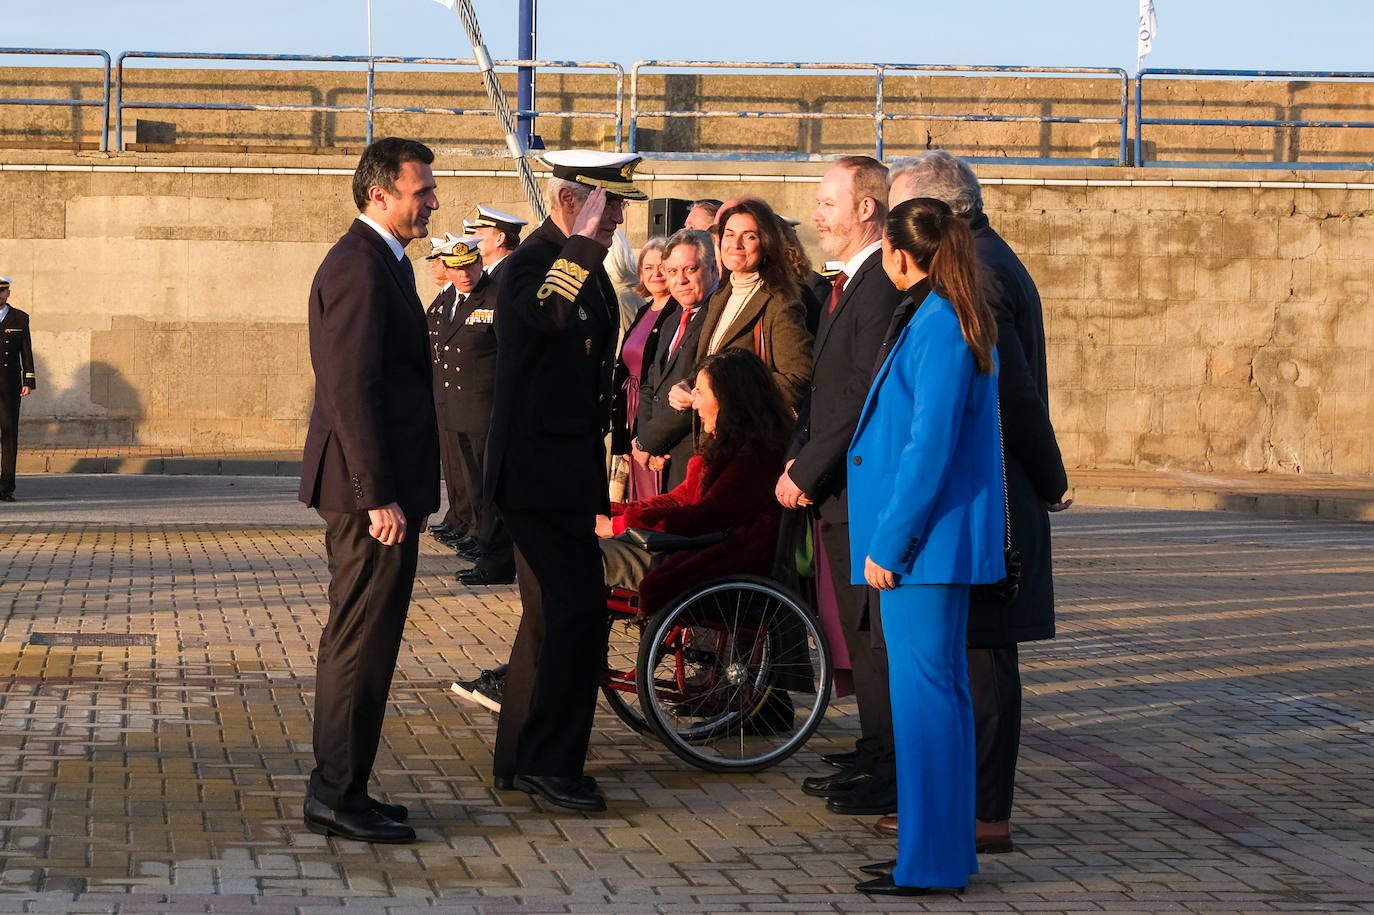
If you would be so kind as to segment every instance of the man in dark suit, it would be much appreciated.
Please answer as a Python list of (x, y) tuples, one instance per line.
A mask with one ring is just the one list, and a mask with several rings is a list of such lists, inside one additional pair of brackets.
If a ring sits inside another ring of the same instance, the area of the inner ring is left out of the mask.
[(15, 502), (16, 471), (20, 399), (36, 389), (36, 376), (33, 359), (29, 318), (28, 314), (8, 304), (12, 282), (9, 277), (0, 276), (0, 413), (0, 501)]
[(1067, 508), (1072, 500), (1062, 502), (1067, 486), (1065, 470), (1050, 419), (1042, 307), (1036, 286), (1020, 259), (990, 225), (984, 212), (980, 185), (970, 166), (943, 150), (933, 150), (896, 163), (892, 170), (889, 205), (918, 196), (944, 200), (971, 227), (977, 259), (992, 280), (989, 300), (997, 319), (999, 368), (998, 389), (1011, 542), (1021, 559), (1020, 589), (1010, 605), (1001, 605), (972, 589), (967, 632), (967, 652), (977, 757), (976, 840), (980, 853), (1012, 851), (1010, 822), (1021, 721), (1021, 686), (1017, 643), (1054, 637), (1054, 614), (1049, 513)]
[(664, 491), (670, 490), (686, 479), (687, 464), (695, 452), (692, 409), (674, 409), (669, 402), (670, 390), (677, 385), (684, 385), (689, 393), (694, 375), (698, 343), (706, 312), (704, 307), (719, 279), (711, 236), (701, 231), (681, 229), (670, 238), (665, 245), (663, 262), (671, 293), (670, 312), (662, 320), (667, 343), (645, 369), (636, 420), (637, 435), (631, 446), (633, 458), (649, 468), (665, 470)]
[(315, 765), (305, 799), (305, 822), (313, 832), (372, 842), (413, 842), (415, 831), (403, 823), (407, 809), (370, 798), (367, 790), (411, 594), (424, 519), (438, 507), (438, 443), (425, 319), (404, 245), (425, 235), (430, 214), (438, 208), (430, 149), (415, 141), (388, 137), (367, 146), (353, 176), (353, 196), (361, 215), (327, 254), (311, 285), (308, 321), (316, 394), (303, 456), (299, 499), (318, 510), (326, 525), (325, 542), (331, 578), (328, 590), (330, 614), (319, 645), (314, 726)]
[(457, 573), (457, 581), (467, 585), (507, 584), (515, 581), (513, 547), (497, 512), (483, 496), (483, 471), (496, 371), (496, 286), (484, 271), (477, 237), (459, 238), (449, 251), (438, 254), (452, 285), (428, 312), (434, 364), (435, 401), (441, 436), (441, 453), (447, 445), (449, 455), (444, 466), (450, 501), (457, 506), (463, 525), (474, 534), (471, 549), (459, 549), (461, 555), (474, 561), (474, 567)]
[(847, 156), (829, 170), (819, 186), (815, 218), (823, 250), (843, 263), (820, 315), (809, 395), (803, 402), (785, 470), (777, 483), (776, 496), (788, 508), (814, 503), (820, 514), (819, 528), (850, 661), (862, 732), (854, 753), (841, 755), (839, 773), (804, 780), (804, 792), (826, 797), (828, 810), (849, 814), (886, 813), (896, 809), (896, 777), (886, 651), (868, 587), (850, 583), (850, 556), (845, 459), (869, 388), (872, 364), (902, 293), (895, 289), (882, 269), (881, 241), (886, 214), (887, 168), (868, 156)]
[(523, 242), (503, 269), (499, 290), (497, 378), (486, 468), (487, 494), (497, 505), (514, 540), (523, 613), (508, 668), (494, 754), (494, 776), (498, 788), (514, 787), (568, 809), (604, 811), (605, 799), (583, 772), (606, 650), (605, 588), (594, 518), (609, 509), (605, 473), (604, 436), (609, 427), (612, 377), (619, 319), (619, 302), (602, 264), (627, 200), (647, 198), (630, 180), (640, 157), (590, 151), (566, 151), (543, 156), (554, 172), (545, 191), (550, 216)]

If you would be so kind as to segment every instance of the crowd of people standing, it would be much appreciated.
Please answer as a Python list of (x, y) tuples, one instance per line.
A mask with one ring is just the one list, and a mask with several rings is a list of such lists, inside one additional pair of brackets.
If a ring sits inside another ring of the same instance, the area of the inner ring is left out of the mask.
[[(1010, 816), (1021, 718), (1017, 643), (1054, 635), (1048, 512), (1065, 508), (1066, 478), (1049, 418), (1042, 319), (1035, 283), (983, 214), (979, 183), (965, 162), (938, 150), (887, 167), (868, 156), (844, 156), (822, 177), (812, 220), (838, 271), (831, 281), (813, 270), (792, 224), (759, 197), (697, 201), (683, 229), (631, 251), (618, 231), (627, 201), (646, 199), (632, 180), (638, 157), (580, 150), (548, 154), (547, 219), (519, 242), (523, 221), (482, 206), (465, 236), (433, 241), (437, 295), (420, 329), (418, 293), (405, 276), (404, 243), (423, 236), (436, 201), (428, 149), (393, 137), (366, 150), (353, 184), (361, 216), (322, 265), (311, 295), (311, 341), (318, 385), (300, 496), (326, 516), (331, 616), (321, 643), (314, 770), (305, 815), (313, 830), (375, 842), (413, 841), (403, 808), (372, 799), (365, 790), (415, 567), (415, 533), (437, 506), (441, 454), (450, 510), (433, 533), (476, 560), (465, 584), (518, 581), (524, 611), (507, 667), (465, 687), (500, 712), (492, 761), (496, 788), (523, 790), (561, 808), (595, 812), (607, 806), (596, 780), (583, 771), (606, 648), (606, 586), (634, 587), (648, 611), (710, 574), (769, 570), (781, 510), (810, 508), (817, 554), (819, 610), (843, 636), (837, 652), (858, 704), (861, 734), (852, 750), (826, 757), (836, 771), (800, 786), (838, 814), (875, 815), (899, 836), (896, 859), (867, 866), (862, 892), (904, 895), (964, 887), (981, 854), (1012, 851)], [(629, 527), (726, 537), (700, 553), (659, 555), (623, 542)]]

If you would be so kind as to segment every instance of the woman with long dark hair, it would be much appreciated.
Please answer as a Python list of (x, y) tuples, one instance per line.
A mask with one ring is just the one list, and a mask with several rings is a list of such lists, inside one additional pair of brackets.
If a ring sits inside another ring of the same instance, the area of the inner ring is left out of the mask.
[(741, 198), (720, 209), (716, 218), (723, 278), (709, 303), (697, 353), (699, 359), (729, 348), (747, 349), (763, 359), (788, 409), (795, 411), (808, 388), (812, 364), (812, 335), (806, 325), (806, 313), (798, 278), (795, 252), (791, 257), (779, 219), (767, 203), (757, 198)]
[[(674, 489), (654, 498), (612, 505), (611, 515), (599, 518), (597, 528), (606, 562), (606, 584), (638, 590), (643, 611), (651, 613), (680, 592), (705, 579), (738, 572), (768, 573), (774, 554), (780, 508), (772, 493), (792, 424), (766, 365), (748, 350), (728, 349), (706, 358), (696, 372), (691, 399), (700, 424), (697, 454), (689, 460), (686, 479)], [(688, 536), (724, 531), (725, 540), (704, 548), (655, 555), (617, 537), (631, 527)]]
[(974, 735), (965, 646), (970, 585), (994, 583), (1004, 577), (1005, 503), (997, 398), (996, 323), (983, 291), (970, 232), (942, 201), (921, 197), (898, 204), (887, 217), (882, 263), (890, 279), (918, 307), (876, 375), (848, 453), (852, 580), (881, 590), (881, 619), (887, 648), (898, 779), (898, 858), (862, 868), (876, 878), (856, 886), (865, 893), (916, 895), (965, 886), (977, 867), (974, 830)]

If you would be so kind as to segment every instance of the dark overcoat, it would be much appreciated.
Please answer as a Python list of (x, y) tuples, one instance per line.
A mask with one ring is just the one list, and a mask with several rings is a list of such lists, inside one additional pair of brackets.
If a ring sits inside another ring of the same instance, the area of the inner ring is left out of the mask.
[(814, 349), (813, 370), (808, 393), (800, 408), (797, 426), (786, 458), (795, 460), (788, 473), (794, 483), (816, 503), (821, 517), (834, 525), (848, 520), (846, 489), (846, 454), (867, 396), (877, 354), (895, 310), (904, 297), (891, 283), (881, 265), (881, 252), (875, 252), (866, 259), (841, 291), (833, 312), (823, 305)]
[(677, 412), (669, 403), (670, 390), (679, 382), (693, 379), (699, 340), (708, 310), (703, 302), (687, 324), (678, 346), (669, 353), (668, 349), (682, 319), (682, 307), (674, 300), (662, 310), (668, 314), (662, 321), (660, 339), (662, 352), (655, 352), (653, 360), (647, 360), (642, 378), (636, 424), (636, 433), (642, 449), (654, 456), (668, 456), (670, 460), (665, 470), (664, 489), (669, 490), (686, 480), (688, 462), (696, 452), (696, 436), (694, 430), (695, 413), (691, 408)]
[(976, 592), (970, 603), (968, 643), (971, 648), (995, 647), (1054, 637), (1054, 599), (1051, 566), (1051, 535), (1047, 505), (1061, 500), (1067, 488), (1066, 473), (1049, 414), (1045, 347), (1041, 301), (1032, 278), (1012, 249), (992, 230), (985, 215), (979, 214), (970, 221), (977, 258), (990, 275), (992, 287), (991, 303), (998, 323), (999, 393), (1012, 541), (1022, 558), (1022, 582), (1017, 600), (1009, 607), (997, 607), (979, 599)]

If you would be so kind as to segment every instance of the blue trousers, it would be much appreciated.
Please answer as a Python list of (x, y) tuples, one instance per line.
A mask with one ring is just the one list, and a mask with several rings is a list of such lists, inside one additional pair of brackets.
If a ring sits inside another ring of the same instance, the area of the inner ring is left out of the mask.
[(897, 773), (899, 830), (897, 862), (892, 878), (898, 886), (963, 887), (978, 869), (975, 847), (975, 744), (965, 645), (969, 586), (905, 584), (881, 594), (881, 619), (887, 646)]

